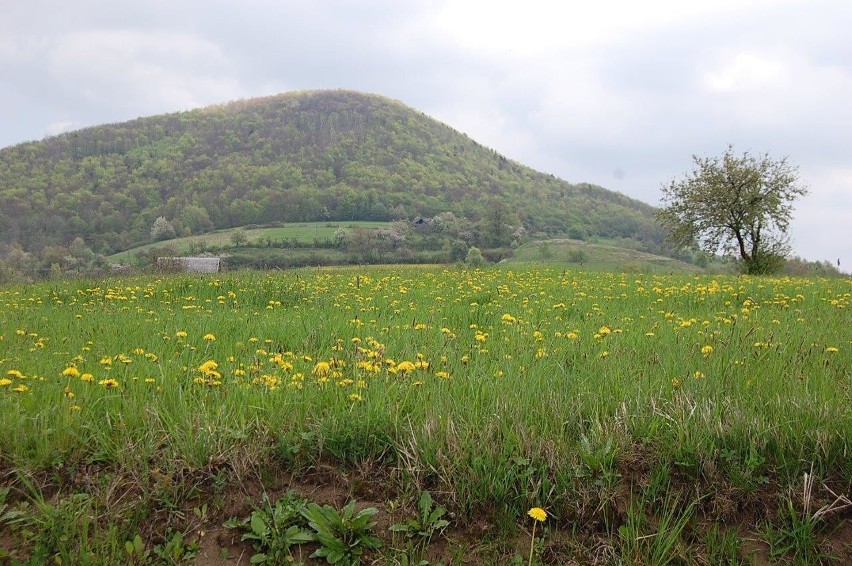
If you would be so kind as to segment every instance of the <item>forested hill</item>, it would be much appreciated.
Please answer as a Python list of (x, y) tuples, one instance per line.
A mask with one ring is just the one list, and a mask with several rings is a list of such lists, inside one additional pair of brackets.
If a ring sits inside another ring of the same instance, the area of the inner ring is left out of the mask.
[(664, 233), (653, 223), (651, 206), (599, 187), (572, 184), (532, 170), (502, 156), (428, 116), (387, 98), (344, 91), (318, 91), (286, 94), (90, 128), (0, 150), (0, 244), (18, 244), (33, 253), (80, 238), (95, 252), (108, 254), (150, 241), (152, 225), (159, 216), (167, 219), (178, 236), (221, 228), (278, 222), (412, 219), (451, 212), (474, 223), (490, 214), (506, 214), (506, 225), (523, 225), (530, 234), (619, 237), (636, 240), (643, 249), (658, 250)]

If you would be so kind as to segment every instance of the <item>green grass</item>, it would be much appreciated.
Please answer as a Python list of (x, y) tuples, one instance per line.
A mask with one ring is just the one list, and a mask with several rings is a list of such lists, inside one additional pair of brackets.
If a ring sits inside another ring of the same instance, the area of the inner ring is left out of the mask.
[(580, 240), (564, 239), (551, 239), (547, 240), (529, 242), (519, 247), (509, 263), (552, 263), (572, 266), (588, 271), (617, 271), (641, 273), (701, 273), (705, 270), (692, 264), (686, 263), (676, 259), (622, 247), (604, 242), (593, 243)]
[(243, 232), (246, 237), (246, 245), (263, 244), (268, 238), (274, 241), (293, 240), (310, 244), (316, 239), (321, 241), (332, 237), (338, 228), (349, 230), (356, 227), (374, 229), (387, 227), (390, 223), (384, 222), (354, 221), (340, 221), (338, 222), (314, 222), (286, 224), (278, 227), (243, 229), (239, 228), (220, 230), (213, 232), (161, 241), (140, 246), (109, 256), (108, 261), (114, 264), (132, 262), (137, 254), (153, 248), (168, 246), (181, 254), (189, 254), (194, 248), (233, 247), (232, 235), (236, 232)]
[[(806, 471), (836, 493), (848, 492), (852, 476), (850, 459), (852, 343), (848, 330), (852, 286), (849, 279), (832, 280), (581, 272), (557, 268), (466, 270), (436, 267), (306, 269), (301, 271), (56, 282), (0, 289), (0, 427), (0, 487), (11, 488), (4, 504), (27, 518), (0, 526), (21, 554), (37, 549), (66, 558), (120, 549), (140, 533), (147, 548), (165, 547), (177, 532), (188, 545), (226, 513), (226, 499), (251, 477), (267, 486), (282, 471), (304, 479), (325, 469), (348, 494), (372, 493), (383, 514), (428, 490), (451, 515), (448, 557), (488, 527), (498, 559), (522, 550), (503, 547), (526, 524), (525, 511), (536, 505), (549, 511), (541, 556), (552, 563), (566, 562), (566, 545), (588, 562), (606, 539), (613, 558), (677, 560), (720, 549), (700, 530), (704, 520), (751, 522), (784, 500)], [(56, 520), (55, 509), (70, 509), (56, 528), (38, 530), (21, 526)], [(212, 503), (208, 523), (189, 520), (203, 501)], [(665, 538), (644, 538), (665, 524)], [(572, 544), (557, 543), (562, 532)]]

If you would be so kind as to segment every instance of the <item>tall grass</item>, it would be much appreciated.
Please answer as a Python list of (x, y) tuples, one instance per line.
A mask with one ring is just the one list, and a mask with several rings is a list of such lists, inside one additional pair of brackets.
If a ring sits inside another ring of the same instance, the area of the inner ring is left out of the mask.
[[(431, 490), (463, 526), (484, 516), (502, 529), (511, 529), (532, 505), (546, 507), (557, 525), (582, 524), (617, 537), (645, 525), (633, 503), (625, 515), (623, 492), (661, 475), (682, 495), (645, 506), (676, 522), (679, 535), (697, 505), (701, 513), (724, 518), (729, 498), (747, 511), (772, 484), (779, 493), (808, 470), (829, 484), (848, 486), (852, 478), (850, 451), (852, 359), (851, 280), (769, 279), (590, 273), (543, 269), (469, 271), (438, 268), (374, 268), (171, 277), (74, 281), (0, 289), (0, 408), (2, 484), (25, 493), (24, 480), (40, 492), (93, 494), (86, 507), (110, 516), (99, 523), (130, 538), (149, 521), (196, 498), (223, 474), (233, 483), (273, 467), (298, 472), (329, 465), (346, 470), (368, 469), (395, 490)], [(115, 495), (118, 486), (134, 493), (136, 505)], [(200, 368), (210, 360), (218, 366), (205, 374)], [(681, 545), (671, 538), (662, 549)]]

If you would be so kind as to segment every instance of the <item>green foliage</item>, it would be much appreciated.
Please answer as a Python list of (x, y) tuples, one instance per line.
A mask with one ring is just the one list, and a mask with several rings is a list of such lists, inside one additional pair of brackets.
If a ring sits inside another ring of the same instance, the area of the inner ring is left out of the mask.
[(487, 263), (481, 252), (479, 248), (475, 247), (468, 248), (465, 258), (465, 264), (469, 266), (475, 268), (482, 267)]
[(329, 564), (338, 564), (342, 566), (352, 566), (361, 564), (361, 559), (365, 551), (376, 549), (382, 546), (381, 541), (372, 534), (376, 524), (371, 518), (379, 512), (376, 508), (366, 508), (356, 512), (355, 507), (356, 503), (353, 499), (340, 512), (328, 505), (321, 506), (315, 503), (309, 503), (301, 513), (308, 521), (309, 526), (314, 530), (316, 540), (321, 546), (310, 557), (325, 558)]
[(832, 492), (833, 502), (813, 512), (811, 507), (815, 477), (812, 468), (810, 473), (804, 473), (801, 505), (798, 509), (792, 497), (787, 497), (776, 522), (767, 522), (765, 530), (766, 540), (770, 547), (770, 554), (776, 558), (792, 555), (795, 565), (828, 564), (832, 557), (822, 549), (818, 535), (825, 525), (824, 519), (830, 514), (848, 509), (852, 504), (846, 496), (838, 496)]
[(445, 227), (454, 238), (452, 216), (481, 226), (469, 243), (483, 247), (508, 246), (513, 238), (512, 230), (522, 225), (532, 232), (565, 233), (570, 227), (595, 236), (633, 238), (649, 250), (661, 251), (664, 233), (652, 221), (652, 207), (593, 185), (574, 185), (516, 164), (423, 114), (385, 98), (342, 91), (294, 93), (91, 128), (0, 150), (0, 245), (20, 244), (25, 251), (38, 255), (49, 246), (65, 245), (79, 235), (95, 252), (107, 255), (171, 235), (164, 222), (152, 233), (157, 218), (167, 220), (178, 237), (245, 225), (315, 221), (390, 220), (451, 214)]
[(714, 523), (706, 533), (705, 542), (707, 549), (707, 557), (710, 564), (721, 566), (739, 566), (743, 564), (751, 564), (751, 561), (741, 556), (740, 542), (739, 535), (735, 528), (722, 529)]
[(679, 181), (674, 181), (662, 187), (665, 205), (657, 214), (657, 218), (669, 231), (668, 239), (679, 249), (696, 246), (712, 254), (722, 251), (735, 253), (740, 259), (744, 273), (759, 275), (777, 273), (784, 266), (784, 258), (789, 251), (787, 232), (792, 216), (792, 202), (808, 193), (807, 188), (799, 184), (797, 168), (787, 162), (786, 157), (776, 162), (767, 155), (756, 157), (746, 152), (740, 157), (736, 156), (732, 146), (728, 146), (724, 156), (704, 158), (693, 156), (696, 169)]
[(176, 233), (172, 224), (163, 216), (158, 216), (151, 227), (151, 239), (157, 241), (170, 239), (175, 237)]
[(839, 271), (839, 260), (836, 266), (828, 261), (810, 261), (797, 256), (795, 256), (787, 259), (782, 271), (786, 275), (802, 277), (842, 277), (845, 275)]
[(241, 539), (251, 541), (258, 552), (251, 558), (251, 564), (281, 564), (292, 560), (291, 548), (296, 545), (314, 541), (314, 535), (304, 528), (306, 524), (303, 515), (307, 501), (291, 491), (276, 500), (274, 504), (269, 500), (268, 495), (264, 494), (262, 504), (247, 518), (241, 521), (230, 520), (224, 526), (246, 530)]
[(663, 509), (656, 515), (656, 521), (652, 522), (645, 514), (644, 506), (632, 501), (627, 511), (627, 522), (618, 528), (618, 532), (622, 559), (628, 564), (650, 564), (661, 565), (687, 563), (688, 555), (683, 537), (685, 529), (691, 520), (695, 509), (694, 503), (684, 507), (680, 505), (678, 499), (667, 499), (663, 505)]
[(811, 516), (801, 514), (795, 507), (792, 500), (788, 500), (786, 505), (777, 524), (767, 523), (765, 529), (765, 538), (770, 548), (771, 555), (775, 558), (779, 558), (792, 555), (797, 565), (828, 564), (830, 556), (821, 549), (817, 535), (819, 528), (818, 522)]
[(164, 543), (155, 545), (154, 550), (154, 554), (160, 559), (159, 563), (162, 564), (176, 565), (188, 563), (193, 560), (197, 555), (199, 546), (197, 541), (185, 541), (183, 533), (178, 531), (171, 534)]
[(580, 249), (572, 249), (568, 251), (568, 261), (572, 263), (577, 263), (581, 264), (585, 263), (588, 259), (588, 254), (584, 250)]
[(422, 491), (417, 505), (418, 515), (403, 523), (398, 523), (391, 526), (390, 530), (395, 533), (401, 533), (405, 536), (406, 548), (406, 558), (409, 564), (429, 564), (423, 560), (423, 556), (433, 536), (447, 527), (450, 523), (444, 517), (447, 512), (446, 508), (434, 504), (431, 494), (427, 491)]

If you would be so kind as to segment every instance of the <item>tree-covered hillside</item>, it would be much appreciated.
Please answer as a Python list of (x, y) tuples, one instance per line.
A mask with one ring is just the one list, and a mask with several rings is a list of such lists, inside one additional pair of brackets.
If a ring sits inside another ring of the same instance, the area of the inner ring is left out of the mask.
[(55, 246), (68, 246), (78, 238), (97, 253), (110, 254), (163, 236), (196, 234), (218, 228), (284, 222), (411, 219), (449, 212), (476, 225), (496, 227), (487, 245), (508, 245), (512, 234), (501, 232), (500, 227), (525, 228), (528, 233), (634, 239), (643, 250), (660, 251), (664, 233), (652, 220), (652, 207), (599, 187), (570, 184), (513, 162), (456, 131), (400, 103), (382, 97), (344, 91), (318, 91), (287, 94), (90, 128), (0, 150), (0, 243), (40, 255)]

